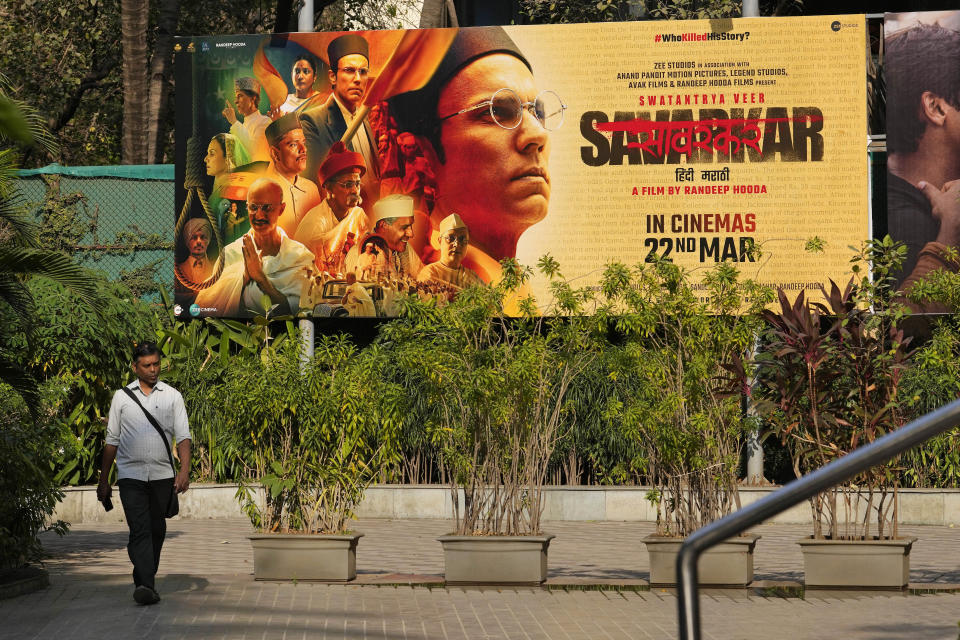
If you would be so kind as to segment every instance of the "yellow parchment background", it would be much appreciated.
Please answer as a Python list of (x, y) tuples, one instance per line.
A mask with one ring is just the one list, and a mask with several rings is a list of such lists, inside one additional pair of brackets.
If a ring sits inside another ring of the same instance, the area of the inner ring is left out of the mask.
[[(558, 260), (565, 275), (582, 284), (597, 284), (604, 265), (612, 259), (634, 265), (647, 255), (644, 239), (676, 234), (648, 234), (644, 220), (648, 214), (756, 213), (755, 233), (719, 233), (719, 237), (749, 235), (762, 245), (763, 256), (756, 262), (741, 264), (742, 274), (768, 284), (789, 286), (792, 298), (798, 291), (832, 279), (844, 283), (849, 277), (850, 245), (858, 245), (869, 236), (869, 190), (866, 146), (865, 19), (863, 15), (838, 16), (505, 27), (532, 65), (539, 90), (554, 89), (568, 106), (563, 126), (551, 134), (552, 191), (548, 217), (525, 232), (520, 241), (517, 258), (525, 265), (535, 265), (538, 258), (548, 252)], [(675, 108), (638, 106), (639, 95), (683, 95), (689, 93), (725, 93), (725, 104), (719, 108), (762, 106), (817, 106), (824, 115), (824, 152), (823, 161), (693, 164), (699, 186), (701, 169), (730, 167), (729, 185), (766, 185), (766, 195), (715, 195), (633, 196), (633, 186), (677, 186), (674, 164), (588, 167), (581, 161), (581, 147), (591, 145), (580, 133), (581, 114), (596, 109), (613, 117), (614, 111), (651, 111)], [(654, 71), (656, 63), (742, 61), (752, 68), (785, 68), (788, 75), (767, 86), (646, 89), (628, 88), (628, 80), (617, 80), (617, 73)], [(749, 33), (743, 41), (655, 42), (655, 35), (713, 32)], [(716, 263), (699, 261), (699, 253), (673, 253), (670, 257), (699, 276)], [(762, 93), (765, 104), (734, 105), (732, 93)], [(804, 242), (815, 236), (826, 241), (824, 253), (805, 253)], [(549, 299), (544, 278), (535, 278), (532, 289), (540, 302)]]

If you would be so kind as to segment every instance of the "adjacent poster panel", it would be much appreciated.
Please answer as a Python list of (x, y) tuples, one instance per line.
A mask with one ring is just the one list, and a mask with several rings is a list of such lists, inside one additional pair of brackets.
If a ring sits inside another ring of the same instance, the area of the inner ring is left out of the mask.
[[(546, 253), (558, 260), (565, 275), (585, 284), (597, 284), (605, 264), (614, 260), (634, 264), (662, 255), (700, 275), (720, 261), (735, 261), (746, 276), (796, 292), (848, 278), (849, 248), (868, 237), (864, 16), (535, 26), (180, 39), (177, 57), (178, 170), (176, 287), (180, 316), (248, 316), (271, 307), (314, 316), (391, 316), (401, 292), (448, 299), (470, 284), (497, 281), (505, 257), (533, 266)], [(527, 292), (546, 302), (547, 282), (534, 277)], [(804, 244), (815, 236), (824, 241), (822, 253), (804, 252)], [(346, 134), (346, 147), (334, 146)]]
[[(884, 70), (886, 93), (888, 231), (892, 238), (906, 244), (907, 254), (899, 279), (900, 287), (908, 291), (935, 270), (958, 271), (957, 251), (960, 247), (960, 11), (885, 14)], [(917, 310), (932, 313), (949, 311), (946, 306), (931, 303), (919, 306)]]

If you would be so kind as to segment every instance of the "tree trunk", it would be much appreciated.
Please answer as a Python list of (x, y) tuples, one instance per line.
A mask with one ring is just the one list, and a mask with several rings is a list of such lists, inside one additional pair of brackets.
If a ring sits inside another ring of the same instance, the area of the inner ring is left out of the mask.
[(157, 34), (153, 56), (150, 65), (149, 94), (146, 116), (147, 145), (146, 156), (146, 163), (158, 164), (163, 162), (164, 140), (166, 136), (166, 114), (168, 106), (168, 99), (171, 82), (173, 46), (179, 20), (180, 0), (160, 0)]
[(291, 23), (296, 15), (293, 10), (293, 0), (276, 0), (276, 16), (273, 33), (285, 33), (291, 31), (290, 27)]
[(147, 31), (149, 16), (149, 3), (144, 0), (121, 0), (121, 22), (123, 65), (123, 95), (122, 164), (143, 164), (146, 159), (147, 146), (145, 142), (146, 108), (148, 96), (147, 77), (144, 71), (147, 67)]
[(419, 26), (422, 28), (438, 28), (452, 26), (457, 26), (456, 13), (453, 4), (450, 0), (424, 0)]

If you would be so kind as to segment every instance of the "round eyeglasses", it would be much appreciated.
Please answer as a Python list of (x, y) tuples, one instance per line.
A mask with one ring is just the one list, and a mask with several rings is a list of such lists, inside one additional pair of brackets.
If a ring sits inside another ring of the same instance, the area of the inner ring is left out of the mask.
[(491, 117), (500, 127), (510, 130), (517, 128), (521, 123), (524, 111), (528, 111), (534, 116), (544, 129), (550, 131), (558, 129), (563, 124), (564, 112), (567, 107), (553, 90), (545, 90), (539, 93), (532, 102), (523, 102), (516, 92), (508, 88), (503, 88), (496, 91), (489, 100), (463, 109), (457, 112), (439, 118), (439, 122), (479, 109), (488, 108)]

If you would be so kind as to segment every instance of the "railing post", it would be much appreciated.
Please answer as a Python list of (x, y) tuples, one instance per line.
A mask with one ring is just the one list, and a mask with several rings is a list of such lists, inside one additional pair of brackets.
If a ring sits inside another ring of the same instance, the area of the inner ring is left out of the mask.
[(893, 458), (933, 437), (960, 425), (960, 399), (929, 413), (867, 445), (859, 448), (813, 472), (788, 484), (777, 491), (692, 533), (682, 545), (677, 560), (678, 602), (678, 621), (681, 640), (700, 640), (700, 627), (697, 575), (697, 562), (701, 554), (713, 546), (744, 531), (750, 527), (757, 525), (789, 508), (853, 477), (859, 473)]
[(680, 640), (692, 640), (700, 638), (699, 617), (698, 582), (698, 572), (697, 561), (700, 555), (696, 550), (683, 546), (680, 551), (677, 560), (678, 605), (680, 612)]

